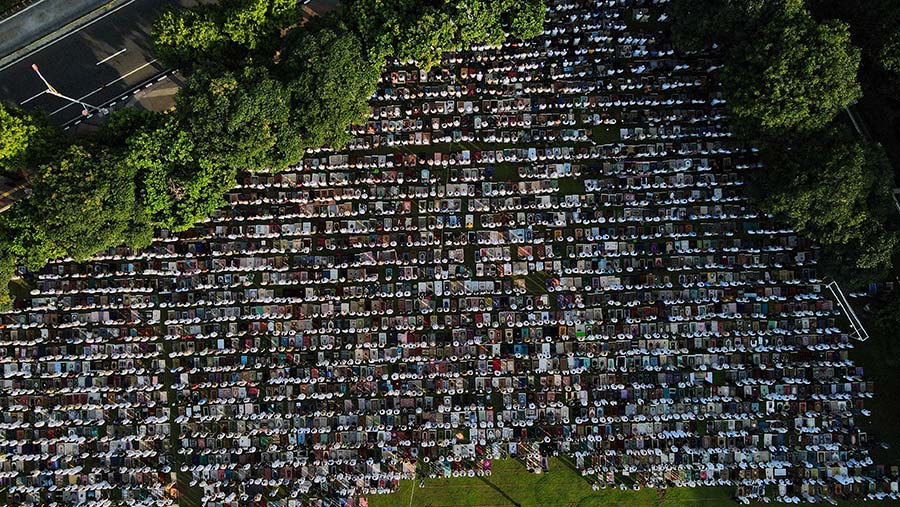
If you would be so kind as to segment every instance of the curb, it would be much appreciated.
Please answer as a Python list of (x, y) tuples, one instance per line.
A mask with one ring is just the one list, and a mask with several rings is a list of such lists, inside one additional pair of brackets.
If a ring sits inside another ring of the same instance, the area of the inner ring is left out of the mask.
[(23, 46), (0, 58), (0, 70), (1, 70), (19, 61), (29, 54), (39, 50), (57, 40), (75, 31), (94, 20), (114, 9), (133, 0), (110, 0), (104, 4), (97, 7), (91, 11), (72, 21), (62, 27), (35, 40)]

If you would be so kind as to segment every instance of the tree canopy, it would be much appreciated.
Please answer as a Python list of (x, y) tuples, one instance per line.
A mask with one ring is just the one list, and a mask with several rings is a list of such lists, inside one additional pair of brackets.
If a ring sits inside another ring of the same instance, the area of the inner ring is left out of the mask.
[(546, 7), (543, 0), (523, 0), (518, 2), (513, 3), (509, 25), (511, 35), (516, 38), (522, 40), (531, 39), (540, 35), (543, 31), (544, 19), (546, 11)]
[(680, 48), (688, 50), (701, 50), (715, 45), (723, 52), (726, 63), (722, 77), (729, 109), (748, 133), (762, 129), (809, 130), (824, 128), (837, 113), (862, 95), (856, 75), (860, 64), (860, 51), (851, 42), (848, 24), (834, 19), (819, 23), (812, 17), (803, 0), (675, 0), (673, 4), (673, 37)]
[(300, 31), (290, 38), (282, 67), (282, 75), (288, 77), (289, 101), (291, 121), (297, 126), (304, 147), (344, 146), (351, 138), (347, 130), (348, 126), (365, 120), (369, 112), (368, 100), (375, 91), (381, 67), (369, 62), (364, 56), (362, 46), (357, 36), (348, 30), (342, 22), (337, 21), (316, 26), (314, 30)]
[(170, 66), (181, 67), (204, 60), (233, 61), (240, 62), (247, 51), (257, 50), (264, 52), (273, 50), (281, 29), (296, 23), (302, 15), (301, 5), (295, 0), (226, 0), (214, 5), (202, 5), (193, 9), (173, 9), (164, 13), (154, 24), (154, 41), (158, 57)]
[(236, 183), (236, 168), (210, 161), (198, 147), (194, 137), (178, 123), (176, 118), (169, 117), (158, 125), (143, 130), (130, 138), (124, 163), (134, 171), (138, 179), (138, 191), (144, 215), (151, 226), (179, 231), (187, 228), (207, 215), (223, 203), (222, 195)]
[(895, 233), (889, 232), (886, 223), (891, 204), (892, 177), (890, 167), (881, 147), (873, 145), (868, 146), (854, 139), (846, 130), (835, 127), (815, 134), (816, 139), (799, 139), (789, 143), (780, 140), (771, 144), (763, 151), (765, 166), (759, 190), (764, 209), (781, 217), (796, 230), (816, 239), (820, 244), (840, 249), (848, 249), (848, 254), (858, 254), (853, 261), (854, 267), (879, 269), (890, 263), (890, 255), (897, 240)]
[(194, 140), (200, 153), (210, 162), (249, 171), (280, 170), (300, 160), (303, 154), (302, 139), (297, 123), (291, 121), (291, 93), (287, 85), (271, 77), (265, 67), (250, 66), (238, 72), (227, 71), (222, 74), (214, 74), (204, 69), (192, 74), (177, 97), (176, 114), (180, 122)]
[(831, 19), (816, 21), (802, 0), (673, 0), (673, 39), (682, 50), (699, 51), (714, 49), (724, 56), (722, 79), (727, 104), (743, 143), (758, 143), (765, 168), (754, 180), (754, 192), (761, 207), (823, 246), (832, 271), (881, 273), (890, 266), (897, 243), (897, 234), (885, 216), (891, 208), (890, 190), (894, 181), (882, 147), (855, 140), (843, 126), (836, 125), (836, 117), (862, 93), (857, 76), (862, 52), (852, 43), (848, 24)]
[(754, 128), (814, 130), (825, 127), (834, 116), (862, 94), (856, 78), (860, 60), (860, 51), (850, 43), (849, 27), (841, 21), (816, 22), (805, 8), (790, 3), (781, 9), (752, 36), (734, 50), (727, 52), (728, 64), (723, 74), (730, 109), (740, 119), (751, 123)]
[(418, 2), (410, 0), (348, 0), (344, 5), (348, 25), (359, 35), (366, 54), (371, 62), (378, 63), (391, 54), (404, 61), (415, 61), (427, 69), (439, 62), (442, 52), (467, 48), (476, 45), (495, 45), (504, 42), (508, 34), (519, 39), (534, 38), (542, 33), (546, 6), (544, 0), (429, 0)]
[(5, 166), (25, 153), (28, 147), (30, 141), (38, 129), (29, 122), (25, 116), (14, 114), (0, 103), (0, 165)]
[(40, 167), (33, 181), (33, 192), (24, 204), (24, 210), (32, 217), (36, 216), (42, 219), (32, 222), (28, 248), (30, 252), (28, 263), (31, 267), (43, 265), (48, 259), (67, 256), (77, 259), (84, 259), (112, 245), (124, 243), (137, 212), (134, 171), (127, 165), (123, 164), (119, 155), (108, 150), (74, 145), (67, 149), (63, 157), (54, 163)]

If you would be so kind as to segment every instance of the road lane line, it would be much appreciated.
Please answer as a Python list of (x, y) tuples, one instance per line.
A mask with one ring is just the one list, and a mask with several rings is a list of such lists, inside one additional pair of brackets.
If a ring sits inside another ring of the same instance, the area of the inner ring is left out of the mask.
[(123, 48), (123, 49), (99, 61), (94, 66), (98, 66), (115, 57), (123, 53), (127, 50), (127, 48)]
[(79, 32), (85, 28), (129, 5), (135, 2), (137, 0), (131, 0), (91, 21), (75, 30), (69, 32), (53, 40), (31, 52), (2, 67), (0, 67), (0, 71), (2, 71), (9, 67), (18, 63), (27, 58), (32, 56), (41, 51), (66, 38), (71, 35)]
[(129, 72), (110, 82), (103, 86), (104, 87), (108, 86), (117, 82), (129, 76), (130, 75), (135, 73), (157, 62), (155, 58), (141, 66)]
[(20, 105), (23, 105), (39, 97), (47, 92), (47, 90), (44, 90), (21, 102)]
[[(114, 103), (127, 101), (129, 97), (136, 94), (142, 90), (143, 82), (134, 87), (127, 90), (121, 94), (111, 99)], [(76, 125), (84, 120), (82, 115), (79, 115), (62, 123), (61, 125), (70, 126)], [(166, 77), (172, 74), (171, 69), (166, 69), (150, 78), (151, 81), (160, 77)], [(105, 107), (112, 107), (111, 103)], [(102, 103), (97, 106), (103, 107)]]
[[(121, 80), (151, 65), (158, 60), (154, 59), (104, 85), (85, 95), (77, 99), (81, 102), (88, 97)], [(75, 104), (74, 103), (70, 103), (49, 114), (48, 116), (52, 116), (62, 111)]]

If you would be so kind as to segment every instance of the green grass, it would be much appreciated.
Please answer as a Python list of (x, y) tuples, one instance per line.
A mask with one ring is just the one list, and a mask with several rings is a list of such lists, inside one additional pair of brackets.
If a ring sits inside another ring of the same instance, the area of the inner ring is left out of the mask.
[(551, 458), (549, 473), (538, 475), (527, 472), (522, 464), (514, 460), (497, 460), (493, 462), (493, 474), (488, 477), (441, 479), (426, 479), (422, 488), (410, 481), (402, 481), (397, 492), (389, 495), (373, 495), (368, 497), (370, 507), (605, 507), (622, 506), (635, 507), (716, 506), (731, 503), (732, 488), (673, 488), (662, 491), (650, 489), (620, 491), (617, 487), (593, 491), (588, 481), (559, 458)]
[(592, 128), (591, 138), (597, 145), (616, 143), (620, 141), (620, 136), (619, 127), (615, 125), (600, 125)]
[[(572, 469), (565, 459), (551, 457), (549, 473), (538, 475), (529, 473), (521, 463), (515, 460), (494, 460), (491, 476), (485, 477), (442, 479), (426, 479), (424, 488), (411, 481), (401, 481), (398, 491), (392, 494), (368, 496), (369, 507), (618, 507), (710, 507), (739, 505), (733, 498), (734, 489), (730, 487), (712, 487), (627, 490), (623, 491), (617, 487), (593, 491), (588, 480)], [(838, 507), (889, 507), (897, 502), (850, 502), (840, 501)], [(788, 507), (788, 504), (773, 503), (763, 504), (769, 507)]]
[[(889, 445), (888, 450), (877, 447), (872, 451), (874, 462), (890, 467), (900, 467), (900, 433), (897, 429), (897, 422), (900, 418), (900, 403), (896, 403), (900, 396), (900, 362), (897, 351), (896, 336), (888, 336), (873, 334), (865, 343), (854, 343), (855, 347), (849, 357), (864, 368), (864, 378), (874, 383), (874, 397), (866, 401), (866, 408), (872, 412), (870, 420), (861, 419), (861, 426), (872, 432), (870, 438), (877, 436), (877, 441), (883, 441)], [(870, 319), (864, 323), (867, 329), (874, 329)]]

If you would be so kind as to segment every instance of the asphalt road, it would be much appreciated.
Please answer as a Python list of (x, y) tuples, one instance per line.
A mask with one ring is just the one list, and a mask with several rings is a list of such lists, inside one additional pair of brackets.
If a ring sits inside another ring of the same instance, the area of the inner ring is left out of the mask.
[(0, 68), (0, 98), (13, 102), (28, 110), (41, 108), (47, 112), (53, 122), (62, 125), (81, 117), (81, 107), (44, 92), (46, 87), (32, 69), (32, 64), (38, 64), (43, 75), (60, 93), (94, 105), (106, 103), (165, 72), (166, 68), (154, 58), (150, 34), (153, 21), (168, 6), (190, 7), (198, 4), (198, 0), (131, 0), (76, 31), (56, 40), (19, 60)]

